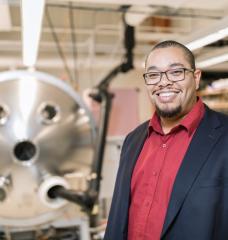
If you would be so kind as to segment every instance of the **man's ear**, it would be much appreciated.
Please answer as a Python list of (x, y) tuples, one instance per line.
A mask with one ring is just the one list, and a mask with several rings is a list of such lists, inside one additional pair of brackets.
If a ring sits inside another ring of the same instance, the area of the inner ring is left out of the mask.
[(194, 77), (196, 86), (196, 90), (200, 89), (199, 88), (199, 86), (201, 78), (201, 70), (200, 69), (196, 69), (194, 72)]

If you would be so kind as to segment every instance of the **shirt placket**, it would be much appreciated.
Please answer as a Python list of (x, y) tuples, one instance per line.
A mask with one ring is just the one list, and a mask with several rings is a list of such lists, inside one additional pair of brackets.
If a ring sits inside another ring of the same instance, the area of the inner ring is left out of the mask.
[[(162, 141), (162, 136), (158, 135), (157, 137), (159, 142), (159, 144), (158, 148), (159, 152), (156, 156), (160, 158), (159, 159), (155, 159), (155, 164), (153, 169), (152, 170), (148, 169), (146, 174), (150, 175), (148, 183), (147, 190), (146, 194), (145, 195), (145, 199), (142, 205), (142, 210), (141, 208), (142, 213), (141, 216), (143, 216), (140, 222), (142, 223), (141, 230), (139, 234), (137, 239), (142, 240), (147, 240), (146, 234), (142, 234), (147, 232), (146, 231), (146, 224), (148, 221), (149, 216), (151, 208), (156, 204), (156, 197), (158, 184), (159, 178), (160, 173), (165, 160), (166, 153), (168, 145), (167, 142)], [(152, 227), (154, 226), (149, 226)]]

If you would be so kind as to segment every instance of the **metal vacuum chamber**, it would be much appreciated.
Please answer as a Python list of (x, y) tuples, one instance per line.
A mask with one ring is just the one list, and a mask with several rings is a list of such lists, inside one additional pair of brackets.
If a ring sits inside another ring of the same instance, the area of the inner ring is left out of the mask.
[(65, 188), (81, 190), (83, 191), (87, 188), (86, 181), (90, 177), (90, 171), (93, 158), (94, 148), (94, 144), (96, 136), (96, 128), (92, 117), (79, 95), (68, 85), (62, 81), (49, 75), (39, 72), (18, 71), (0, 72), (0, 226), (20, 227), (22, 229), (49, 223), (62, 215), (70, 203), (63, 199), (59, 198), (52, 198), (49, 192), (52, 187), (61, 186)]

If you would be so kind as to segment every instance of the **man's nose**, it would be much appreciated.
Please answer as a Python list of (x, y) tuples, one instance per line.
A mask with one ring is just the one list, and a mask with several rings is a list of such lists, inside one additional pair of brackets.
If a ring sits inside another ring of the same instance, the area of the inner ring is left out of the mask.
[(161, 76), (161, 81), (160, 79), (159, 85), (166, 85), (164, 86), (172, 84), (173, 82), (169, 80), (166, 73), (164, 71)]

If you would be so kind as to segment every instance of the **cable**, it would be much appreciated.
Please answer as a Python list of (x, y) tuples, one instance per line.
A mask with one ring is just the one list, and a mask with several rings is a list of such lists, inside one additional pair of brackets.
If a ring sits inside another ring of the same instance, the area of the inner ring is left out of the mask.
[(77, 56), (76, 42), (75, 26), (74, 23), (74, 14), (72, 6), (72, 2), (70, 2), (69, 5), (69, 16), (71, 32), (72, 47), (73, 59), (73, 63), (74, 65), (73, 70), (74, 82), (76, 85), (76, 86), (77, 91), (79, 86), (78, 81), (77, 70), (77, 66), (76, 62)]
[(62, 50), (61, 46), (59, 42), (58, 37), (54, 29), (54, 28), (49, 12), (48, 7), (47, 7), (45, 12), (46, 14), (47, 20), (53, 36), (53, 38), (56, 44), (58, 52), (63, 62), (65, 70), (67, 73), (71, 83), (73, 82), (73, 79), (69, 68), (67, 64), (66, 58)]

